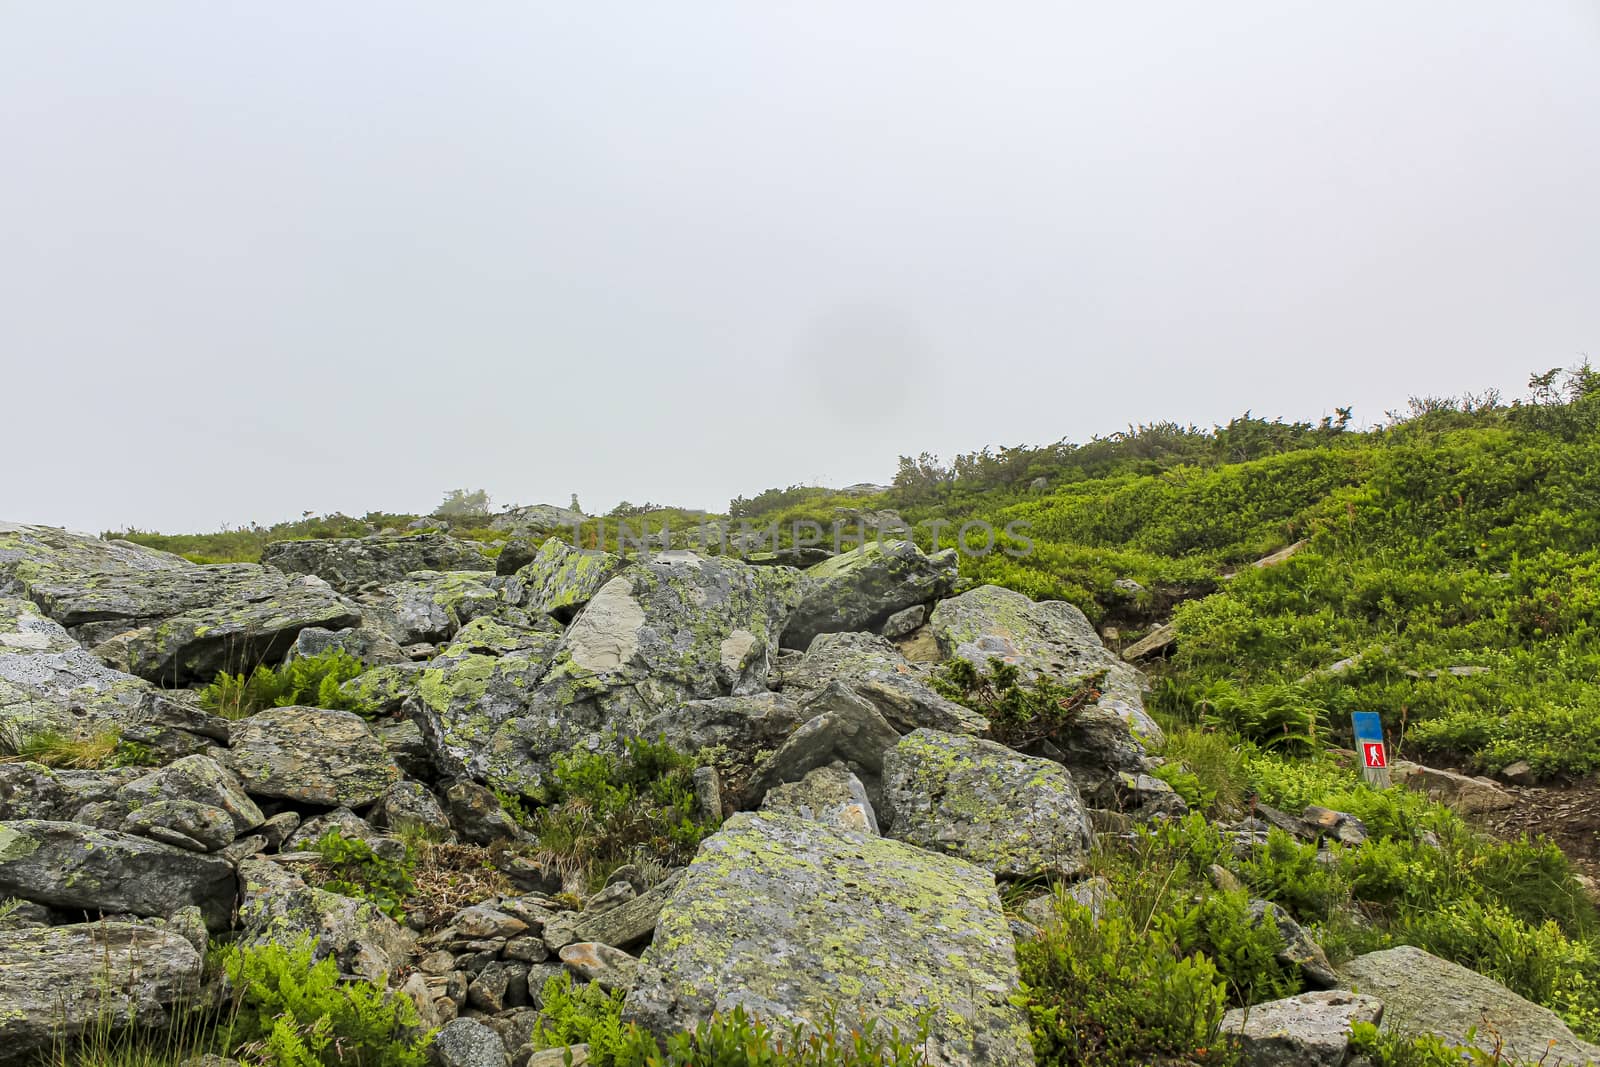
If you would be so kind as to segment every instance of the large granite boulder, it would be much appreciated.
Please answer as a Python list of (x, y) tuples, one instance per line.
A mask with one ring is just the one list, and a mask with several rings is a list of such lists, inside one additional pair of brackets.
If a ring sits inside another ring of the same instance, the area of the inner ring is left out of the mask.
[(134, 923), (102, 922), (0, 931), (0, 1060), (23, 1063), (37, 1056), (48, 1056), (59, 1044), (89, 1032), (117, 1031), (134, 1024), (142, 1028), (164, 1028), (174, 1021), (175, 1008), (194, 1007), (199, 1003), (203, 961), (199, 950), (176, 933)]
[(527, 713), (548, 667), (560, 636), (541, 633), (540, 647), (498, 655), (461, 651), (455, 645), (426, 665), (417, 678), (415, 698), (407, 703), (439, 772), (449, 776), (467, 775), (481, 779), (487, 774), (487, 748), (501, 726)]
[(1081, 871), (1092, 843), (1092, 831), (1073, 779), (1063, 766), (1048, 760), (1026, 756), (987, 740), (923, 729), (910, 733), (885, 755), (883, 765), (883, 812), (890, 836), (925, 849), (949, 853), (990, 870), (999, 878), (1067, 877)]
[(314, 578), (287, 579), (264, 577), (258, 591), (245, 598), (193, 608), (154, 624), (123, 632), (96, 645), (94, 653), (116, 669), (171, 687), (209, 681), (219, 672), (247, 673), (257, 665), (277, 663), (284, 658), (302, 630), (313, 627), (336, 630), (361, 624), (359, 608), (335, 594), (324, 582)]
[(242, 891), (239, 940), (246, 944), (285, 943), (303, 936), (311, 938), (316, 959), (333, 957), (342, 973), (354, 974), (377, 983), (394, 974), (408, 959), (414, 947), (414, 936), (370, 903), (308, 886), (300, 877), (269, 860), (252, 859), (240, 863), (239, 872)]
[(626, 566), (626, 561), (613, 553), (575, 548), (555, 537), (543, 542), (530, 562), (519, 568), (503, 586), (506, 602), (568, 621), (614, 576)]
[(362, 718), (350, 712), (294, 706), (266, 710), (237, 723), (225, 761), (251, 795), (284, 799), (315, 805), (360, 807), (378, 800), (401, 775), (387, 749)]
[(413, 571), (493, 571), (493, 562), (476, 543), (431, 533), (410, 536), (296, 540), (270, 543), (263, 551), (261, 562), (288, 573), (316, 575), (344, 594), (397, 582)]
[(892, 615), (911, 606), (930, 603), (954, 589), (958, 560), (953, 548), (929, 556), (910, 541), (873, 541), (809, 567), (805, 573), (808, 580), (807, 592), (782, 635), (783, 647), (805, 649), (819, 633), (876, 629)]
[(74, 735), (144, 717), (154, 697), (147, 682), (110, 668), (79, 645), (60, 624), (48, 618), (30, 601), (0, 596), (0, 723), (16, 739), (49, 730)]
[[(1524, 999), (1491, 979), (1410, 945), (1360, 955), (1337, 968), (1342, 979), (1357, 992), (1374, 996), (1384, 1003), (1383, 1028), (1409, 1034), (1432, 1033), (1455, 1045), (1475, 1044), (1493, 1054), (1496, 1037), (1501, 1041), (1500, 1062), (1548, 1062), (1575, 1063), (1600, 1062), (1600, 1047), (1578, 1039), (1554, 1012)], [(1469, 1042), (1468, 1033), (1475, 1031), (1474, 1042)]]
[(841, 762), (810, 770), (800, 781), (779, 785), (767, 792), (760, 806), (762, 811), (785, 814), (816, 821), (847, 831), (877, 835), (880, 831), (873, 806), (862, 781)]
[(166, 845), (143, 837), (68, 822), (20, 820), (0, 824), (0, 896), (15, 896), (62, 909), (78, 909), (93, 913), (125, 913), (164, 918), (191, 904), (199, 907), (210, 930), (226, 930), (236, 889), (233, 866), (224, 859)]
[(806, 719), (756, 770), (750, 800), (759, 800), (770, 790), (782, 784), (798, 782), (815, 769), (838, 762), (860, 775), (870, 798), (877, 802), (886, 753), (901, 739), (894, 727), (868, 702), (846, 687), (836, 683), (807, 698), (800, 708)]
[(586, 516), (580, 510), (547, 504), (537, 504), (511, 508), (493, 517), (490, 521), (491, 529), (517, 531), (530, 530), (553, 531), (572, 528), (576, 524), (582, 522)]
[(749, 695), (720, 697), (683, 702), (658, 713), (645, 721), (640, 732), (643, 737), (661, 739), (679, 751), (691, 753), (704, 749), (721, 747), (740, 757), (748, 757), (761, 750), (776, 750), (808, 717), (797, 700), (785, 693), (763, 692)]
[(691, 700), (760, 693), (767, 688), (770, 653), (801, 592), (798, 572), (782, 568), (757, 568), (729, 559), (707, 559), (688, 553), (668, 553), (634, 564), (608, 581), (580, 612), (561, 637), (549, 669), (530, 702), (528, 712), (500, 726), (486, 752), (486, 779), (496, 787), (537, 796), (552, 755), (606, 734), (635, 735), (654, 714)]
[(742, 813), (705, 842), (663, 910), (640, 975), (624, 1001), (624, 1018), (664, 1036), (738, 1007), (773, 1022), (822, 1025), (832, 1011), (846, 1028), (865, 1016), (909, 1037), (927, 1020), (930, 1064), (1027, 1065), (1033, 1062), (1025, 1011), (1013, 1001), (1019, 982), (1012, 939), (990, 873), (964, 862), (882, 838), (846, 832), (793, 816)]
[(882, 715), (898, 729), (907, 732), (923, 727), (961, 733), (986, 734), (990, 725), (983, 715), (941, 695), (929, 683), (926, 666), (911, 663), (889, 640), (875, 634), (855, 632), (823, 633), (812, 640), (800, 661), (782, 672), (783, 691), (799, 695), (815, 692), (833, 683), (843, 684), (874, 705)]
[(118, 569), (82, 573), (48, 569), (21, 581), (24, 591), (52, 618), (69, 628), (80, 640), (94, 644), (128, 630), (148, 626), (189, 611), (245, 600), (280, 591), (288, 584), (281, 574), (252, 563), (145, 569)]

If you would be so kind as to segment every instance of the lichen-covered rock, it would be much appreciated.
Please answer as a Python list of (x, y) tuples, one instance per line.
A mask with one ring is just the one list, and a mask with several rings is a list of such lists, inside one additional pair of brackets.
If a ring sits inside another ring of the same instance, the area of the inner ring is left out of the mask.
[(557, 538), (549, 538), (541, 545), (531, 561), (516, 571), (512, 580), (506, 583), (505, 592), (507, 602), (538, 612), (569, 620), (614, 576), (624, 568), (626, 561), (613, 553), (575, 548)]
[(285, 657), (286, 662), (318, 656), (335, 651), (342, 652), (370, 666), (405, 663), (407, 657), (398, 643), (387, 633), (376, 627), (365, 626), (335, 630), (311, 627), (301, 631)]
[(896, 729), (906, 732), (923, 727), (959, 733), (986, 734), (990, 725), (984, 716), (943, 696), (930, 686), (925, 667), (911, 663), (891, 642), (880, 636), (867, 633), (845, 632), (818, 634), (798, 663), (783, 673), (784, 690), (797, 696), (819, 690), (833, 683), (842, 683), (873, 704)]
[(305, 885), (302, 879), (269, 860), (246, 860), (238, 866), (242, 892), (240, 941), (246, 944), (288, 943), (303, 935), (312, 938), (315, 958), (333, 957), (342, 972), (381, 982), (407, 961), (414, 947), (414, 937), (370, 903)]
[(267, 709), (236, 724), (226, 761), (250, 794), (322, 805), (362, 806), (378, 799), (401, 775), (385, 747), (360, 717), (349, 712), (303, 707)]
[(1384, 1004), (1375, 997), (1340, 991), (1320, 991), (1226, 1012), (1222, 1024), (1222, 1033), (1237, 1036), (1244, 1064), (1248, 1067), (1343, 1067), (1346, 1061), (1351, 1028), (1354, 1023), (1376, 1023), (1384, 1016)]
[(989, 584), (938, 603), (929, 620), (942, 657), (960, 657), (987, 671), (991, 657), (1017, 666), (1026, 677), (1045, 675), (1067, 684), (1103, 672), (1098, 706), (1115, 712), (1131, 732), (1153, 743), (1163, 740), (1160, 728), (1143, 708), (1143, 676), (1104, 646), (1095, 628), (1078, 608), (1064, 601), (1035, 602), (1023, 594)]
[(60, 820), (65, 818), (82, 803), (59, 779), (55, 771), (41, 764), (30, 762), (0, 764), (0, 820), (34, 819), (47, 820)]
[[(1358, 956), (1337, 968), (1343, 982), (1358, 992), (1375, 996), (1385, 1004), (1383, 1028), (1407, 1034), (1432, 1033), (1457, 1046), (1475, 1043), (1486, 1052), (1500, 1055), (1500, 1062), (1544, 1062), (1577, 1063), (1600, 1062), (1600, 1047), (1578, 1039), (1554, 1012), (1525, 999), (1491, 979), (1459, 965), (1438, 958), (1414, 946), (1401, 946)], [(1470, 1031), (1476, 1031), (1474, 1041), (1467, 1039)], [(1503, 1046), (1494, 1048), (1497, 1037)]]
[(775, 750), (808, 716), (802, 712), (799, 702), (785, 693), (765, 692), (750, 695), (721, 697), (681, 703), (648, 719), (641, 728), (642, 737), (661, 739), (679, 751), (691, 753), (720, 746), (745, 757), (761, 750)]
[(130, 809), (158, 800), (186, 799), (225, 810), (231, 819), (235, 835), (245, 833), (261, 825), (265, 818), (259, 807), (250, 799), (234, 774), (210, 757), (193, 754), (142, 776), (118, 789), (118, 798)]
[(761, 810), (813, 820), (848, 831), (876, 835), (880, 832), (873, 806), (862, 782), (840, 762), (811, 770), (798, 782), (780, 785), (768, 791), (761, 803)]
[(467, 622), (491, 613), (501, 604), (499, 592), (487, 584), (487, 577), (482, 571), (416, 571), (388, 584), (380, 591), (367, 594), (359, 600), (369, 625), (382, 630), (401, 646), (423, 642), (436, 643), (449, 641)]
[(206, 853), (219, 851), (231, 843), (235, 837), (233, 821), (228, 812), (220, 808), (185, 798), (151, 800), (131, 812), (124, 818), (119, 828), (122, 832), (142, 836), (191, 851)]
[(805, 649), (819, 633), (877, 629), (894, 613), (913, 606), (928, 603), (951, 592), (957, 576), (957, 557), (953, 548), (929, 556), (910, 541), (873, 541), (807, 568), (808, 590), (781, 637), (784, 647)]
[(468, 775), (482, 779), (487, 773), (487, 750), (499, 727), (529, 713), (541, 682), (548, 670), (556, 638), (551, 635), (544, 647), (501, 655), (453, 651), (436, 657), (417, 675), (415, 699), (406, 703), (422, 733), (435, 766), (445, 775)]
[(174, 1006), (193, 1006), (199, 1001), (203, 956), (180, 934), (128, 922), (98, 922), (0, 931), (0, 1057), (10, 1062), (25, 1062), (87, 1032), (118, 1031), (130, 1025), (160, 1029), (172, 1023)]
[(60, 528), (0, 521), (0, 596), (21, 594), (21, 581), (41, 578), (52, 572), (83, 574), (104, 571), (142, 571), (192, 568), (196, 565), (176, 555), (118, 540), (103, 540), (92, 535), (68, 531)]
[(485, 778), (498, 788), (539, 796), (551, 756), (607, 734), (635, 735), (652, 715), (689, 700), (756, 693), (766, 689), (770, 650), (800, 595), (800, 576), (790, 569), (753, 567), (725, 558), (706, 559), (687, 553), (668, 553), (629, 566), (602, 587), (567, 628), (527, 713), (500, 726), (485, 755)]
[(624, 1001), (624, 1017), (664, 1036), (738, 1007), (768, 1020), (819, 1025), (841, 1004), (849, 1014), (838, 1021), (848, 1026), (858, 1013), (909, 1036), (925, 1017), (929, 1026), (928, 1058), (931, 1064), (1026, 1065), (1033, 1062), (1025, 1013), (1012, 999), (1019, 985), (1013, 944), (990, 873), (975, 866), (887, 839), (840, 831), (812, 821), (777, 814), (738, 814), (704, 844), (663, 911), (639, 977)]
[(110, 914), (123, 913), (164, 918), (189, 905), (199, 906), (211, 930), (226, 930), (236, 887), (233, 867), (223, 859), (177, 848), (142, 837), (66, 822), (19, 820), (0, 824), (0, 896), (15, 896), (58, 908)]
[(391, 786), (379, 802), (373, 817), (379, 824), (392, 832), (419, 831), (429, 834), (437, 841), (455, 841), (449, 818), (437, 797), (423, 783), (412, 781), (400, 781)]
[(534, 652), (544, 659), (553, 654), (562, 630), (561, 625), (548, 616), (531, 614), (516, 608), (501, 608), (492, 616), (482, 616), (472, 619), (457, 632), (443, 654), (448, 655), (478, 654), (501, 655), (525, 651)]
[(155, 699), (147, 682), (110, 668), (79, 645), (60, 624), (48, 618), (30, 601), (0, 596), (0, 723), (19, 738), (48, 729), (75, 735), (108, 725), (143, 718)]
[(1076, 786), (1066, 769), (1052, 761), (1026, 756), (991, 741), (923, 729), (909, 734), (885, 755), (883, 766), (884, 816), (891, 836), (923, 848), (955, 855), (991, 870), (1000, 878), (1023, 879), (1046, 875), (1064, 877), (1080, 871), (1092, 842), (1092, 833)]
[(353, 594), (368, 588), (397, 582), (413, 571), (492, 571), (493, 563), (477, 544), (439, 534), (421, 534), (412, 536), (278, 541), (265, 546), (261, 562), (289, 573), (315, 575), (343, 593)]
[(505, 1045), (498, 1034), (478, 1020), (466, 1018), (458, 1018), (449, 1022), (435, 1035), (430, 1047), (431, 1061), (441, 1067), (507, 1067), (508, 1059)]
[(118, 634), (95, 646), (94, 653), (114, 668), (169, 686), (209, 681), (220, 671), (241, 671), (252, 665), (279, 662), (293, 645), (299, 632), (311, 626), (336, 630), (361, 624), (361, 612), (316, 578), (302, 578), (285, 582), (280, 588), (250, 597), (191, 609), (155, 624)]
[(548, 504), (536, 504), (511, 508), (493, 517), (490, 521), (490, 528), (498, 530), (531, 530), (552, 531), (571, 528), (577, 523), (581, 523), (585, 517), (581, 511)]
[(377, 713), (387, 714), (399, 711), (407, 700), (417, 694), (422, 672), (427, 664), (407, 662), (383, 665), (364, 672), (341, 684), (340, 691), (345, 697), (360, 700), (372, 706)]
[(224, 564), (176, 568), (120, 569), (85, 572), (69, 572), (51, 569), (20, 581), (25, 592), (52, 618), (74, 632), (79, 639), (94, 643), (128, 630), (150, 625), (186, 612), (219, 604), (248, 600), (279, 591), (289, 584), (280, 573), (254, 564)]

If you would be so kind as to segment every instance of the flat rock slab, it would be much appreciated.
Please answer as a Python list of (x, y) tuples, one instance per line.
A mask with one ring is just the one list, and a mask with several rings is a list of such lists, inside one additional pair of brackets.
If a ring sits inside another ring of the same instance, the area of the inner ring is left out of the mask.
[(236, 890), (234, 867), (224, 859), (192, 852), (133, 835), (67, 822), (19, 820), (0, 824), (0, 896), (16, 896), (59, 908), (164, 918), (189, 905), (199, 906), (210, 930), (226, 930)]
[(265, 710), (236, 724), (226, 760), (250, 794), (330, 806), (360, 807), (378, 800), (401, 775), (384, 745), (361, 717), (349, 712), (303, 707), (288, 707)]
[(7, 1061), (24, 1060), (31, 1054), (49, 1051), (56, 1042), (105, 1027), (119, 1028), (135, 1021), (142, 1026), (166, 1026), (172, 1005), (198, 1002), (203, 960), (195, 947), (178, 934), (137, 924), (111, 922), (0, 931), (0, 1046)]
[(494, 565), (477, 544), (436, 533), (396, 537), (305, 539), (274, 542), (264, 548), (261, 562), (288, 573), (316, 575), (341, 592), (352, 593), (367, 587), (395, 582), (415, 571), (493, 571)]
[(1600, 1047), (1579, 1040), (1554, 1012), (1529, 1001), (1487, 977), (1411, 946), (1401, 946), (1356, 957), (1337, 968), (1341, 978), (1358, 991), (1378, 997), (1386, 1004), (1383, 1026), (1404, 1033), (1433, 1033), (1453, 1044), (1468, 1045), (1468, 1031), (1476, 1028), (1476, 1045), (1492, 1053), (1495, 1033), (1503, 1043), (1503, 1061), (1581, 1063), (1600, 1060)]
[[(706, 841), (664, 909), (638, 980), (625, 1000), (623, 1016), (661, 1035), (690, 1027), (737, 1006), (776, 1023), (822, 1024), (833, 1008), (879, 1020), (879, 1026), (913, 1036), (924, 1018), (928, 1019), (930, 1064), (1028, 1065), (1033, 1059), (1025, 1013), (1010, 1000), (1020, 987), (1013, 943), (990, 873), (965, 862), (878, 837), (850, 833), (792, 816), (740, 813)], [(835, 1019), (842, 1028), (861, 1023), (853, 1015)]]

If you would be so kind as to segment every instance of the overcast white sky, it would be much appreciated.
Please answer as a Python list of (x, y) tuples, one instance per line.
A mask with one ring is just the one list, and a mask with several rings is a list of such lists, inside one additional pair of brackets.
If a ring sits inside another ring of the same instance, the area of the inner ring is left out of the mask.
[(322, 511), (427, 510), (452, 486), (485, 487), (500, 503), (656, 501), (721, 510), (731, 496), (799, 481), (889, 480), (898, 454), (1077, 439), (1160, 417), (1209, 425), (1241, 412), (1313, 418), (1347, 403), (1368, 423), (1414, 394), (1521, 388), (1529, 372), (1600, 353), (1600, 5), (1592, 2), (908, 3), (436, 3), (0, 2), (0, 517), (89, 528), (206, 529)]

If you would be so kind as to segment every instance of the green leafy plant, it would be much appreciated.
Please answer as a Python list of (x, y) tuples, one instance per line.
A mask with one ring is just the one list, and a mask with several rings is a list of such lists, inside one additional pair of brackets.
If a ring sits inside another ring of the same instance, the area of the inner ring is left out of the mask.
[(348, 838), (335, 829), (303, 847), (318, 856), (326, 872), (322, 887), (330, 891), (369, 901), (392, 918), (402, 922), (405, 917), (405, 901), (414, 891), (415, 849), (408, 841), (396, 839), (397, 846), (404, 848), (404, 855), (399, 860), (382, 857), (366, 842), (356, 838)]
[(366, 667), (361, 661), (338, 648), (290, 662), (276, 669), (258, 665), (249, 675), (221, 673), (199, 693), (202, 708), (227, 718), (239, 719), (270, 708), (305, 705), (372, 715), (375, 707), (359, 696), (344, 694), (342, 685), (365, 671)]

